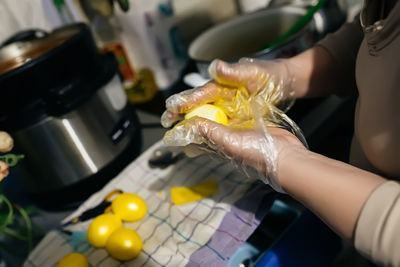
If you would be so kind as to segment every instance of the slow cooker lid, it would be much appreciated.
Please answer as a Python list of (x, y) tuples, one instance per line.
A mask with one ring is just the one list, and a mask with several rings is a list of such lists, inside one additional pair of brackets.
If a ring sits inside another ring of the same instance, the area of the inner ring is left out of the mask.
[(4, 42), (0, 47), (0, 75), (19, 67), (30, 61), (39, 57), (50, 51), (72, 37), (79, 32), (79, 27), (74, 25), (54, 30), (51, 34), (39, 29), (27, 30), (17, 33)]

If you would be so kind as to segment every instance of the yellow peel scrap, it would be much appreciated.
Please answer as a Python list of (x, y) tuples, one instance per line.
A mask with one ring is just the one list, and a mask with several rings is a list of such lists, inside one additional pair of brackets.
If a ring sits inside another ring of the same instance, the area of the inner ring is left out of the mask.
[(209, 180), (190, 187), (175, 187), (171, 188), (171, 200), (175, 205), (179, 205), (197, 201), (208, 197), (213, 195), (218, 192), (217, 184), (215, 180)]

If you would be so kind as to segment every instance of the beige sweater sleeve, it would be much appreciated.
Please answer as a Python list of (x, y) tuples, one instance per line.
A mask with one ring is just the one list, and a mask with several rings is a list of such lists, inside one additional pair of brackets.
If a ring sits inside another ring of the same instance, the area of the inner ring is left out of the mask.
[(373, 259), (375, 263), (380, 263), (386, 266), (400, 266), (400, 184), (393, 181), (388, 181), (377, 188), (371, 195), (363, 208), (358, 221), (355, 234), (355, 247), (362, 253)]
[(356, 60), (359, 48), (364, 36), (362, 28), (360, 24), (359, 16), (356, 16), (353, 22), (349, 23), (345, 23), (339, 30), (334, 33), (329, 34), (316, 45), (326, 48), (330, 53), (335, 58), (339, 65), (341, 70), (342, 70), (341, 74), (343, 78), (343, 90), (338, 93), (349, 94), (346, 90), (355, 90), (356, 86), (355, 74), (355, 70)]

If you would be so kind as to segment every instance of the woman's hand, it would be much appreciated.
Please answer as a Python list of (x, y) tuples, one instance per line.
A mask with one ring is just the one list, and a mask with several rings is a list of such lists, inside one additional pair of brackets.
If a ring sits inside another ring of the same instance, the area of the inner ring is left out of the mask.
[(209, 67), (209, 72), (213, 80), (205, 85), (195, 89), (188, 90), (172, 96), (166, 100), (166, 110), (162, 116), (161, 122), (164, 127), (169, 127), (175, 122), (183, 118), (183, 114), (200, 105), (217, 101), (231, 101), (236, 96), (236, 88), (245, 88), (248, 94), (253, 97), (276, 106), (285, 111), (293, 102), (294, 91), (291, 87), (292, 78), (288, 71), (285, 60), (266, 61), (244, 58), (235, 64), (231, 64), (218, 60), (214, 60)]
[[(176, 145), (177, 140), (184, 140), (189, 136), (193, 137), (190, 147), (190, 154), (197, 154), (198, 150), (212, 151), (226, 158), (231, 160), (235, 163), (245, 167), (250, 167), (258, 171), (261, 175), (261, 179), (266, 183), (271, 185), (276, 191), (283, 192), (279, 179), (279, 162), (284, 159), (288, 153), (296, 153), (300, 150), (307, 150), (305, 146), (292, 134), (284, 129), (273, 127), (265, 127), (263, 130), (259, 129), (237, 129), (225, 126), (203, 118), (195, 117), (180, 125), (167, 133), (163, 140), (166, 145), (172, 144)], [(185, 142), (177, 145), (187, 145)], [(193, 153), (193, 147), (197, 150)]]
[(185, 120), (166, 133), (163, 140), (166, 145), (173, 146), (186, 146), (185, 151), (193, 155), (193, 147), (197, 150), (205, 150), (215, 152), (245, 167), (251, 167), (262, 174), (262, 179), (278, 191), (282, 191), (277, 173), (279, 154), (288, 147), (300, 147), (305, 150), (304, 145), (293, 135), (283, 129), (273, 128), (267, 126), (278, 126), (288, 128), (302, 136), (301, 131), (282, 111), (289, 107), (293, 100), (293, 91), (291, 87), (291, 78), (284, 60), (266, 61), (247, 59), (243, 59), (235, 64), (229, 64), (219, 60), (213, 61), (209, 68), (209, 73), (214, 80), (201, 87), (183, 92), (172, 96), (166, 101), (167, 110), (162, 117), (162, 123), (164, 127), (170, 127), (174, 122), (182, 119), (184, 114), (196, 107), (208, 103), (212, 103), (222, 108), (227, 114), (230, 120), (227, 127), (209, 120), (197, 117)]

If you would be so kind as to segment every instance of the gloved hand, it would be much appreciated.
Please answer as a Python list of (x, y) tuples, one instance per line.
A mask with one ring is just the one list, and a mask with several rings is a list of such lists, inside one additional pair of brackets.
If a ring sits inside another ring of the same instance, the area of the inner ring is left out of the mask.
[(304, 145), (292, 134), (282, 129), (267, 126), (276, 126), (290, 130), (305, 143), (301, 131), (294, 122), (289, 119), (282, 111), (276, 107), (282, 104), (286, 107), (292, 102), (284, 102), (293, 95), (293, 91), (290, 87), (290, 76), (283, 62), (259, 61), (255, 63), (250, 60), (246, 59), (234, 65), (230, 65), (220, 61), (214, 61), (210, 67), (210, 74), (215, 80), (199, 88), (186, 91), (171, 97), (167, 100), (167, 109), (162, 118), (163, 125), (167, 127), (172, 125), (174, 121), (181, 119), (184, 114), (200, 104), (212, 103), (224, 109), (230, 119), (228, 127), (202, 118), (196, 117), (180, 122), (171, 130), (166, 133), (163, 140), (166, 145), (173, 146), (185, 146), (197, 144), (197, 149), (215, 152), (245, 167), (251, 167), (259, 172), (263, 181), (269, 184), (276, 190), (282, 192), (279, 182), (278, 167), (282, 152), (295, 148), (306, 149)]
[(229, 64), (220, 60), (215, 60), (210, 64), (209, 71), (210, 75), (214, 80), (198, 88), (184, 91), (168, 98), (166, 102), (166, 112), (162, 115), (161, 122), (164, 127), (168, 128), (175, 122), (183, 118), (183, 114), (195, 107), (206, 103), (217, 102), (234, 102), (227, 105), (226, 109), (230, 118), (232, 118), (243, 115), (243, 106), (240, 98), (249, 97), (244, 95), (235, 96), (236, 92), (231, 89), (242, 88), (254, 99), (262, 104), (265, 102), (269, 103), (279, 108), (285, 113), (293, 103), (294, 99), (294, 90), (290, 87), (293, 79), (288, 70), (286, 60), (280, 60), (266, 61), (247, 58), (243, 58), (237, 64)]
[(199, 117), (195, 117), (180, 125), (184, 129), (177, 128), (170, 131), (165, 136), (163, 140), (166, 145), (185, 145), (186, 143), (179, 144), (179, 140), (184, 140), (189, 136), (193, 136), (193, 142), (184, 149), (190, 148), (191, 154), (199, 151), (192, 152), (194, 147), (193, 143), (197, 143), (197, 150), (210, 152), (210, 150), (232, 161), (234, 164), (244, 168), (246, 174), (248, 170), (248, 166), (258, 171), (259, 177), (263, 182), (270, 185), (275, 190), (279, 192), (284, 192), (280, 186), (279, 177), (279, 164), (285, 157), (289, 153), (295, 153), (297, 150), (306, 149), (305, 145), (294, 135), (287, 130), (276, 127), (268, 127), (264, 125), (263, 127), (254, 129), (236, 129)]

